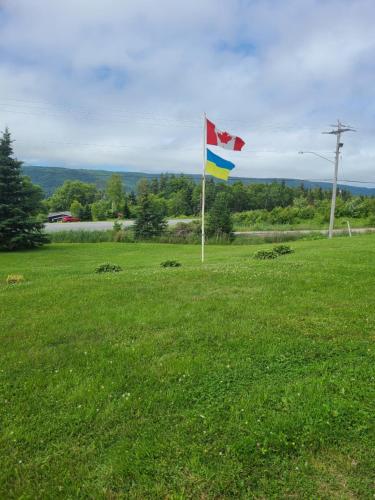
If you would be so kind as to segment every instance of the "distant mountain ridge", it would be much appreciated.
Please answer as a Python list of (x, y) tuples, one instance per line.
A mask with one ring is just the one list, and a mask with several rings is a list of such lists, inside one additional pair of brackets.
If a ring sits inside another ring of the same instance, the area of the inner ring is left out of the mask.
[[(135, 190), (137, 182), (143, 178), (151, 179), (160, 177), (161, 173), (122, 172), (105, 170), (83, 169), (75, 169), (60, 167), (28, 166), (24, 165), (23, 170), (24, 174), (30, 177), (33, 183), (40, 185), (45, 193), (46, 197), (51, 196), (53, 192), (67, 180), (79, 180), (83, 182), (92, 183), (96, 185), (99, 189), (104, 189), (107, 182), (111, 175), (115, 173), (122, 177), (127, 192)], [(323, 189), (331, 189), (331, 183), (327, 182), (316, 182), (297, 179), (277, 178), (257, 178), (233, 177), (229, 179), (229, 184), (241, 180), (244, 184), (257, 183), (265, 183), (280, 182), (284, 181), (289, 186), (294, 187), (303, 183), (306, 188), (320, 187)], [(345, 189), (349, 191), (354, 195), (375, 196), (375, 188), (369, 188), (350, 185), (338, 184), (339, 189)], [(201, 176), (196, 174), (182, 174), (198, 183), (201, 179)]]

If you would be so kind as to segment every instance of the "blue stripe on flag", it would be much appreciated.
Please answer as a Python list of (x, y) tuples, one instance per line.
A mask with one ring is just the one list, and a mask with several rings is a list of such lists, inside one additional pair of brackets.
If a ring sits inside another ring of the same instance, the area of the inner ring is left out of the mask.
[(207, 147), (207, 161), (215, 164), (219, 167), (224, 169), (231, 170), (235, 168), (235, 164), (231, 162), (226, 160), (215, 154), (210, 150)]

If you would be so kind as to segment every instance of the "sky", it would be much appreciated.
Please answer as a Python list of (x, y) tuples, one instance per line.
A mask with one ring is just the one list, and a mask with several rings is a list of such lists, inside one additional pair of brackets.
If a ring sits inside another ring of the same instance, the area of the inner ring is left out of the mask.
[(322, 134), (340, 120), (357, 130), (344, 134), (339, 179), (375, 183), (375, 57), (375, 0), (191, 0), (187, 2), (171, 0), (0, 0), (0, 131), (8, 126), (13, 136), (15, 155), (27, 164), (84, 168), (102, 168), (125, 171), (201, 173), (203, 160), (203, 113), (221, 129), (243, 138), (247, 144), (241, 153), (219, 149), (214, 152), (236, 163), (235, 176), (291, 178), (328, 180), (332, 178), (333, 164), (312, 154), (299, 155), (299, 150), (312, 151), (332, 159), (335, 146), (335, 136)]

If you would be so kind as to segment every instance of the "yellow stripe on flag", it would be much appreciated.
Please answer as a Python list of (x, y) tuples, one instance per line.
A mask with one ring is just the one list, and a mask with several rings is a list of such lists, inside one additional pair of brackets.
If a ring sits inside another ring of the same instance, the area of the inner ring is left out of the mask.
[(215, 163), (208, 161), (206, 163), (206, 173), (223, 180), (228, 180), (229, 174), (230, 174), (230, 170), (223, 168), (218, 167)]

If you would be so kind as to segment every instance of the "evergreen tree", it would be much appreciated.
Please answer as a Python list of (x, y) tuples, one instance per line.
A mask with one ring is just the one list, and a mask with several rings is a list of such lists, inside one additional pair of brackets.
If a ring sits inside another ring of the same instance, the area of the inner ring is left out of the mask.
[(210, 211), (209, 212), (207, 227), (207, 234), (210, 236), (214, 236), (219, 237), (225, 235), (232, 237), (233, 225), (229, 205), (229, 198), (228, 193), (222, 192), (217, 194), (217, 195)]
[(127, 197), (125, 197), (124, 200), (123, 204), (121, 209), (123, 216), (124, 219), (128, 219), (131, 217), (131, 213)]
[(42, 209), (42, 191), (39, 187), (32, 184), (30, 180), (22, 175), (21, 168), (22, 163), (13, 158), (13, 153), (11, 136), (7, 127), (0, 141), (0, 250), (13, 250), (30, 248), (42, 245), (48, 241), (47, 237), (43, 232), (43, 224), (37, 221), (35, 217)]
[(159, 192), (159, 183), (158, 178), (153, 178), (151, 182), (151, 192), (155, 195), (157, 195)]
[(136, 195), (135, 195), (134, 191), (131, 191), (129, 195), (128, 196), (128, 201), (129, 205), (134, 205), (132, 206), (136, 205), (137, 201)]
[(138, 211), (134, 226), (134, 234), (136, 239), (147, 239), (159, 235), (164, 231), (166, 224), (162, 211), (159, 205), (152, 200), (148, 194), (144, 194), (140, 199)]

